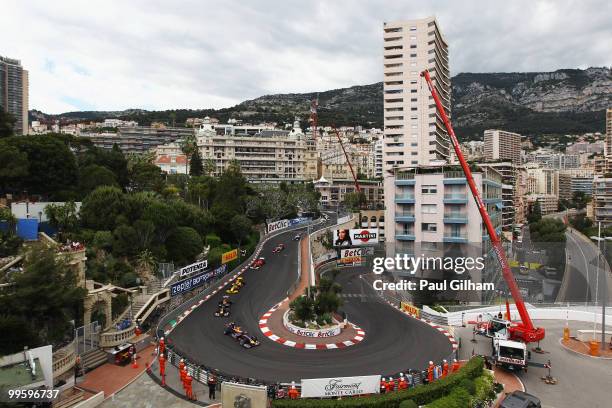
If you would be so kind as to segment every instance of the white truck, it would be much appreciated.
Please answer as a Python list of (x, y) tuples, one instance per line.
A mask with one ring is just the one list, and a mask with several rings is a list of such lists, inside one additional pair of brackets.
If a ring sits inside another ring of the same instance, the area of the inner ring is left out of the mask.
[(506, 367), (511, 370), (518, 370), (522, 369), (527, 371), (528, 361), (530, 357), (530, 354), (525, 343), (499, 338), (492, 338), (493, 349), (492, 356), (495, 365)]

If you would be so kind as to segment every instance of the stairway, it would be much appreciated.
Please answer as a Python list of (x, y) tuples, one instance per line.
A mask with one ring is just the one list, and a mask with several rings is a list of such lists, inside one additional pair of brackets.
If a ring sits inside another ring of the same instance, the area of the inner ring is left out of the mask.
[(162, 283), (158, 278), (149, 282), (147, 286), (147, 295), (139, 295), (134, 298), (132, 302), (131, 316), (135, 316), (137, 312), (141, 310), (142, 308), (151, 297), (154, 293), (155, 294), (162, 290)]
[(108, 354), (100, 349), (94, 349), (84, 353), (81, 357), (81, 361), (82, 367), (84, 372), (90, 371), (97, 367), (106, 363)]

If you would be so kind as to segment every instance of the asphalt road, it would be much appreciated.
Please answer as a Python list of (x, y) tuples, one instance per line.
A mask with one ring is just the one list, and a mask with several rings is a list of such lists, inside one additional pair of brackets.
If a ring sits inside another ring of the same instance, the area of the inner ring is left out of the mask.
[[(563, 335), (564, 321), (538, 320), (533, 323), (538, 327), (544, 327), (546, 331), (546, 337), (541, 343), (541, 347), (545, 350), (545, 354), (532, 353), (532, 361), (539, 363), (545, 363), (550, 359), (552, 364), (551, 375), (559, 381), (556, 385), (548, 385), (542, 381), (541, 377), (547, 375), (547, 370), (539, 367), (530, 367), (527, 372), (519, 372), (518, 377), (523, 383), (527, 392), (537, 396), (541, 400), (543, 408), (571, 408), (578, 407), (601, 408), (610, 407), (610, 378), (612, 378), (612, 362), (608, 360), (600, 360), (585, 356), (576, 354), (563, 348), (559, 342)], [(477, 344), (471, 343), (472, 335), (472, 327), (458, 328), (455, 332), (456, 336), (461, 339), (460, 358), (469, 358), (473, 352), (477, 354), (490, 355), (491, 349), (491, 340), (481, 336), (476, 336)], [(570, 321), (569, 326), (573, 336), (578, 329), (592, 329), (592, 323)]]
[[(264, 247), (261, 256), (266, 257), (266, 265), (258, 271), (250, 270), (243, 274), (246, 284), (239, 294), (233, 296), (232, 315), (228, 318), (213, 317), (216, 305), (223, 292), (217, 294), (193, 312), (173, 330), (169, 338), (179, 352), (190, 360), (235, 376), (254, 378), (267, 381), (284, 382), (309, 378), (379, 374), (392, 374), (411, 368), (423, 368), (429, 360), (439, 361), (450, 354), (452, 348), (446, 337), (422, 322), (409, 318), (378, 299), (371, 287), (365, 285), (359, 277), (360, 269), (344, 269), (336, 279), (343, 285), (344, 311), (348, 313), (349, 319), (367, 332), (364, 341), (356, 345), (342, 349), (328, 350), (306, 350), (287, 347), (269, 340), (259, 331), (258, 320), (272, 306), (286, 297), (288, 289), (297, 278), (297, 260), (298, 242), (291, 239), (297, 232), (287, 232), (271, 239)], [(223, 335), (223, 327), (229, 321), (235, 321), (261, 340), (261, 346), (248, 350), (244, 349), (230, 337)], [(285, 250), (278, 254), (273, 254), (272, 249), (280, 242), (287, 244)]]
[[(597, 288), (597, 258), (598, 250), (597, 246), (584, 236), (574, 229), (568, 228), (566, 235), (566, 250), (569, 257), (566, 267), (563, 286), (556, 301), (579, 302), (594, 301), (596, 292), (598, 291), (598, 301), (601, 296), (602, 287)], [(604, 259), (602, 255), (600, 258), (599, 270), (600, 274), (599, 281), (600, 285), (603, 285), (604, 271), (606, 271), (606, 279), (608, 287), (608, 302), (612, 291), (612, 276), (608, 267), (604, 268)]]

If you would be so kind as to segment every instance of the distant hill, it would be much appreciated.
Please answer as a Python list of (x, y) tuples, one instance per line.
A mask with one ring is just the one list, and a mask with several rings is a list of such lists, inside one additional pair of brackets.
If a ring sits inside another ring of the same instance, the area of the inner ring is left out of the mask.
[[(612, 72), (610, 68), (589, 68), (585, 70), (575, 69), (564, 69), (552, 72), (528, 73), (461, 73), (452, 78), (452, 118), (457, 134), (463, 139), (481, 138), (485, 128), (501, 128), (527, 135), (582, 133), (604, 131), (605, 109), (612, 106)], [(296, 115), (305, 122), (309, 114), (310, 102), (318, 93), (268, 95), (245, 101), (231, 108), (219, 109), (148, 111), (137, 109), (115, 112), (70, 112), (58, 115), (47, 115), (38, 111), (31, 111), (32, 119), (95, 120), (111, 117), (136, 120), (141, 124), (150, 124), (154, 120), (183, 126), (187, 117), (212, 116), (224, 121), (231, 118), (242, 119), (248, 122), (273, 121), (280, 123), (291, 123)], [(319, 92), (319, 124), (324, 125), (361, 125), (367, 128), (383, 126), (382, 82)]]

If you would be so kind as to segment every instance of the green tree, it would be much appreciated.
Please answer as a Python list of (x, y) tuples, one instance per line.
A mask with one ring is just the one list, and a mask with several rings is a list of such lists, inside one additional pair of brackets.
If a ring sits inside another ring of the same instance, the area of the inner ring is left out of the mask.
[(167, 237), (166, 246), (168, 253), (168, 257), (176, 263), (180, 264), (187, 264), (193, 262), (202, 251), (203, 247), (203, 243), (201, 237), (195, 229), (188, 227), (178, 227)]
[(130, 176), (131, 182), (131, 186), (134, 191), (153, 191), (160, 192), (164, 186), (162, 175), (160, 168), (153, 164), (149, 163), (138, 163), (133, 166)]
[(175, 206), (161, 201), (153, 201), (144, 211), (142, 220), (152, 222), (155, 226), (155, 237), (158, 243), (163, 245), (165, 243), (168, 236), (179, 223), (179, 217)]
[(234, 237), (235, 242), (240, 246), (249, 236), (251, 232), (252, 228), (252, 224), (248, 217), (238, 214), (231, 218), (230, 224), (230, 228)]
[(581, 191), (577, 191), (573, 193), (572, 201), (576, 209), (584, 209), (590, 201), (591, 197), (585, 193)]
[(76, 205), (74, 201), (69, 201), (64, 204), (50, 204), (45, 207), (45, 213), (51, 225), (58, 230), (61, 242), (65, 239), (65, 235), (75, 231), (79, 222)]
[(11, 293), (5, 296), (2, 302), (7, 302), (9, 307), (6, 311), (11, 315), (26, 321), (31, 331), (37, 333), (42, 342), (56, 344), (72, 334), (72, 330), (69, 321), (80, 317), (78, 311), (86, 294), (86, 290), (76, 286), (76, 277), (72, 271), (61, 258), (57, 256), (53, 249), (42, 246), (34, 246), (29, 251), (24, 262), (24, 272), (14, 276), (14, 286)]
[(31, 194), (37, 194), (48, 195), (53, 200), (61, 199), (74, 190), (77, 180), (78, 171), (75, 157), (65, 139), (52, 134), (24, 137), (11, 137), (4, 140), (7, 144), (16, 148), (22, 153), (26, 154), (29, 165), (27, 177), (21, 177), (15, 183), (15, 187), (26, 190)]
[(113, 232), (113, 254), (116, 256), (132, 256), (136, 254), (137, 250), (137, 234), (134, 228), (128, 225), (119, 225)]
[(0, 138), (8, 137), (13, 135), (14, 130), (14, 126), (16, 122), (16, 120), (14, 116), (0, 108)]
[(80, 210), (81, 222), (85, 228), (90, 228), (94, 230), (113, 230), (117, 224), (118, 217), (127, 213), (128, 208), (126, 198), (123, 192), (118, 187), (105, 186), (97, 188), (85, 197)]
[(206, 158), (204, 161), (203, 166), (203, 170), (204, 174), (208, 176), (212, 176), (215, 171), (216, 167), (216, 165), (214, 159), (210, 158)]
[(528, 215), (527, 218), (528, 223), (533, 223), (537, 222), (542, 219), (541, 208), (539, 202), (536, 201), (531, 208), (531, 210)]
[(293, 313), (293, 318), (304, 325), (306, 322), (311, 321), (315, 318), (314, 307), (314, 301), (306, 296), (302, 296), (293, 300), (290, 304), (290, 308)]
[(199, 150), (196, 148), (192, 153), (190, 159), (190, 169), (189, 174), (192, 176), (199, 176), (203, 175), (204, 171), (202, 159)]
[(344, 199), (344, 205), (352, 211), (354, 212), (364, 207), (367, 202), (367, 200), (364, 192), (353, 192), (345, 194)]
[(17, 184), (21, 184), (23, 179), (27, 177), (29, 164), (28, 161), (27, 154), (19, 150), (19, 149), (4, 142), (0, 141), (0, 163), (3, 163), (0, 167), (0, 192), (4, 192), (13, 191)]
[(6, 335), (0, 336), (0, 356), (7, 355), (23, 351), (24, 346), (31, 348), (37, 347), (43, 345), (38, 333), (32, 329), (26, 318), (10, 315), (4, 316), (0, 315), (0, 332), (5, 333), (10, 333), (10, 335)]
[(107, 168), (96, 164), (92, 164), (82, 169), (80, 174), (79, 189), (82, 194), (86, 195), (100, 186), (119, 186), (114, 173)]
[[(190, 158), (197, 149), (197, 140), (195, 134), (191, 134), (184, 137), (179, 141), (179, 145), (186, 158)], [(190, 173), (188, 170), (187, 161), (186, 164), (186, 173)]]

